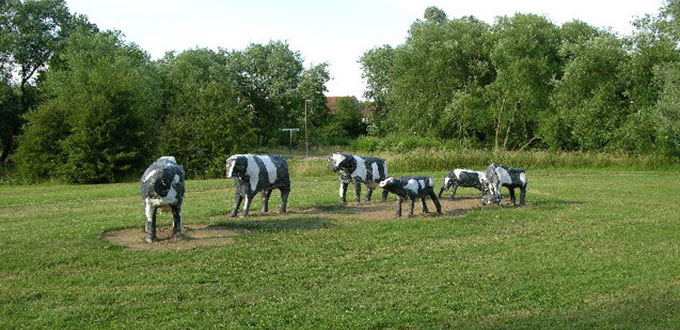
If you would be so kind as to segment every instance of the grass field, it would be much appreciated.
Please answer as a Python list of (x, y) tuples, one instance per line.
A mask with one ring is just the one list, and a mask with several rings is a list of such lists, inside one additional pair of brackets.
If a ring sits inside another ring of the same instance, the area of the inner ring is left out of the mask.
[[(344, 212), (337, 204), (337, 180), (332, 176), (294, 177), (289, 207), (293, 209), (319, 209), (325, 212), (283, 217), (253, 216), (245, 220), (225, 216), (233, 198), (233, 182), (225, 180), (188, 181), (184, 215), (186, 224), (219, 225), (243, 231), (230, 245), (182, 250), (139, 251), (118, 246), (101, 239), (105, 231), (144, 226), (137, 184), (0, 186), (0, 328), (286, 328), (567, 328), (668, 329), (680, 327), (680, 174), (669, 171), (553, 170), (529, 171), (528, 208), (474, 208), (462, 216), (418, 216), (412, 219), (366, 218), (359, 213), (337, 218), (328, 214)], [(463, 196), (477, 196), (475, 190), (459, 189)], [(170, 215), (163, 214), (159, 225), (170, 225)], [(272, 206), (278, 205), (279, 193), (272, 194)], [(444, 171), (433, 174), (440, 185)], [(251, 209), (259, 210), (259, 197)]]

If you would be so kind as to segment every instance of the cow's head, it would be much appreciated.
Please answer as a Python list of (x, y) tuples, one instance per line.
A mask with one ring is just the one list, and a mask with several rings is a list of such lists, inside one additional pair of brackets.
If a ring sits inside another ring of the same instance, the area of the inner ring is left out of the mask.
[(443, 188), (444, 190), (448, 190), (452, 185), (454, 181), (451, 177), (447, 176), (444, 179), (444, 183)]
[(389, 177), (379, 183), (379, 185), (381, 188), (389, 190), (391, 188), (397, 187), (401, 185), (401, 181), (399, 178)]
[(353, 155), (346, 153), (333, 153), (329, 158), (330, 165), (333, 172), (337, 172), (338, 170), (345, 169), (349, 169), (353, 160)]
[(233, 155), (226, 160), (226, 178), (235, 178), (244, 176), (247, 172), (247, 166), (248, 164), (247, 157), (243, 155)]

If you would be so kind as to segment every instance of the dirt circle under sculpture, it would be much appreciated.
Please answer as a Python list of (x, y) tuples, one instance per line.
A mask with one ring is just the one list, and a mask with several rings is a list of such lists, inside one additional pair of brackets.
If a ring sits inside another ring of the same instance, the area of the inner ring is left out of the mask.
[[(179, 250), (197, 247), (220, 246), (234, 243), (237, 236), (246, 233), (246, 231), (222, 226), (216, 226), (185, 224), (191, 219), (184, 219), (184, 238), (172, 238), (172, 227), (158, 227), (157, 232), (158, 242), (148, 243), (144, 241), (144, 232), (143, 227), (131, 228), (105, 232), (102, 236), (107, 241), (133, 249), (144, 250)], [(330, 219), (355, 218), (370, 220), (389, 220), (400, 221), (394, 216), (395, 210), (395, 200), (390, 200), (386, 202), (376, 201), (361, 204), (348, 203), (346, 207), (328, 211), (317, 209), (289, 209), (289, 213), (281, 214), (274, 212), (263, 213), (257, 210), (251, 210), (248, 218), (230, 218), (226, 215), (215, 216), (215, 220), (220, 222), (227, 221), (256, 221), (260, 219), (275, 220), (279, 219), (284, 220), (289, 218), (307, 215), (315, 217), (326, 217)], [(443, 215), (448, 216), (464, 215), (472, 208), (478, 206), (479, 197), (464, 196), (452, 200), (448, 197), (440, 199)], [(430, 214), (422, 214), (421, 203), (417, 200), (414, 213), (416, 219), (426, 217), (437, 217), (442, 216), (435, 213), (435, 209), (431, 200), (426, 199)], [(403, 220), (408, 213), (408, 201), (402, 204)]]

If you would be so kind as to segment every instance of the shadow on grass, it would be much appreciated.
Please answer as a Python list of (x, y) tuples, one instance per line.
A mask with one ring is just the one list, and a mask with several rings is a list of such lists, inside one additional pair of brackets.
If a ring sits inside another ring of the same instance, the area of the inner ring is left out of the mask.
[(236, 219), (233, 221), (226, 221), (215, 224), (209, 227), (217, 227), (237, 230), (241, 230), (261, 232), (279, 232), (288, 231), (311, 230), (330, 228), (334, 226), (330, 219), (317, 217), (291, 217), (293, 218), (271, 220), (263, 219), (244, 220)]

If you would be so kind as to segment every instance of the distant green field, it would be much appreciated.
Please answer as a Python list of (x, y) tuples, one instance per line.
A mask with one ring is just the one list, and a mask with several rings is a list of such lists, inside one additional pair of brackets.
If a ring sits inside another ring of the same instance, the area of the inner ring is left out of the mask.
[[(248, 229), (231, 245), (184, 250), (140, 251), (117, 246), (101, 239), (104, 231), (144, 226), (138, 184), (0, 186), (0, 328), (244, 328), (524, 328), (528, 329), (563, 328), (671, 329), (680, 325), (680, 173), (667, 171), (557, 170), (530, 171), (527, 208), (475, 208), (463, 216), (418, 217), (411, 219), (365, 219), (360, 215), (332, 219), (323, 213), (280, 219), (254, 216), (244, 220), (225, 217), (233, 197), (233, 182), (225, 180), (188, 181), (184, 215), (186, 224), (206, 224)], [(289, 208), (316, 208), (337, 213), (337, 179), (329, 175), (294, 177)], [(159, 221), (164, 227), (171, 223), (167, 213)], [(478, 195), (474, 190), (461, 189), (462, 195)], [(272, 196), (272, 207), (279, 203), (277, 191)], [(436, 179), (439, 185), (444, 172), (433, 172)], [(251, 209), (259, 209), (259, 197)]]

